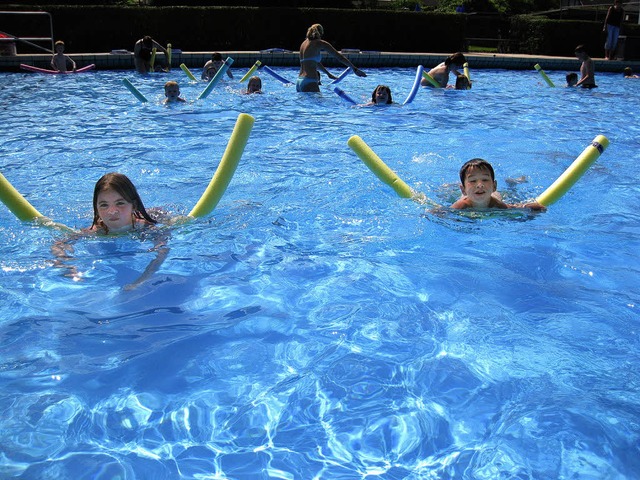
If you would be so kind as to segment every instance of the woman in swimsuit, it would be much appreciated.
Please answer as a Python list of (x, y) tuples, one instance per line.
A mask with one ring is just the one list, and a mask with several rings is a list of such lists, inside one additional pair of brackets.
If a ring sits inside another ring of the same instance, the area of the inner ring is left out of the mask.
[(319, 92), (318, 73), (318, 67), (322, 70), (326, 71), (321, 63), (322, 55), (322, 50), (324, 50), (348, 67), (352, 68), (355, 74), (361, 77), (366, 77), (365, 73), (356, 67), (345, 57), (340, 53), (328, 42), (322, 39), (323, 33), (323, 27), (319, 24), (314, 24), (307, 31), (306, 38), (300, 46), (300, 70), (295, 89), (299, 92)]

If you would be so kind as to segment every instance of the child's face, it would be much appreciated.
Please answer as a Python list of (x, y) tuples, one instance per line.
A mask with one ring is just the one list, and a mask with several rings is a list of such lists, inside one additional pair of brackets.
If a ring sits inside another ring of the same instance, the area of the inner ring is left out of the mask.
[(387, 104), (389, 97), (388, 93), (386, 89), (382, 87), (377, 87), (375, 93), (375, 103), (378, 104)]
[(483, 208), (487, 208), (491, 200), (491, 196), (496, 190), (497, 186), (497, 182), (491, 179), (491, 175), (488, 169), (477, 167), (471, 167), (467, 172), (464, 183), (460, 187), (463, 195), (467, 196), (474, 207)]
[(249, 93), (253, 93), (257, 92), (261, 90), (261, 82), (257, 79), (253, 79), (253, 78), (249, 80), (248, 84), (247, 89)]
[(169, 86), (165, 86), (165, 95), (167, 99), (169, 102), (177, 100), (180, 94), (180, 90), (178, 85), (167, 85)]
[(133, 212), (133, 204), (124, 199), (120, 194), (113, 190), (109, 189), (99, 193), (97, 197), (97, 206), (98, 214), (103, 223), (107, 226), (110, 232), (115, 232), (126, 231), (132, 228), (133, 222), (132, 218)]
[(64, 45), (60, 44), (56, 45), (55, 44), (55, 49), (56, 53), (63, 53), (64, 51)]

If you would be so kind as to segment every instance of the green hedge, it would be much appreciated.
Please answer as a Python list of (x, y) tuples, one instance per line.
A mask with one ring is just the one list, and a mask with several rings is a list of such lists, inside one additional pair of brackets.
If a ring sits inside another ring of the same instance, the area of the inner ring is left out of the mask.
[(551, 20), (543, 17), (522, 15), (512, 17), (510, 27), (510, 38), (520, 53), (556, 56), (573, 56), (575, 47), (583, 44), (591, 56), (602, 56), (604, 41), (601, 22), (566, 20)]
[(162, 44), (171, 43), (173, 47), (188, 51), (227, 51), (259, 50), (271, 48), (282, 48), (297, 51), (310, 24), (321, 23), (325, 29), (325, 38), (337, 48), (356, 48), (362, 50), (407, 52), (455, 52), (462, 48), (465, 35), (465, 17), (453, 14), (372, 10), (348, 10), (293, 8), (217, 7), (128, 7), (106, 6), (49, 6), (43, 9), (52, 13), (55, 39), (63, 39), (69, 52), (106, 52), (116, 49), (132, 50), (136, 41), (144, 35), (150, 35)]

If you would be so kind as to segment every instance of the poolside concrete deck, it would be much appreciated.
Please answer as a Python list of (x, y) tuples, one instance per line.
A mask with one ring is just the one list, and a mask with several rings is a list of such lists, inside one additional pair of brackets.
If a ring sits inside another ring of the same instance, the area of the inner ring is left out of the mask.
[[(478, 53), (465, 53), (470, 67), (476, 69), (494, 69), (527, 70), (532, 69), (537, 62), (545, 70), (556, 70), (577, 71), (581, 63), (574, 57), (557, 57), (537, 55)], [(450, 53), (412, 53), (345, 50), (341, 52), (358, 66), (364, 68), (387, 67), (414, 67), (421, 65), (428, 67), (435, 66), (446, 58)], [(234, 59), (234, 67), (249, 68), (259, 59), (264, 66), (299, 66), (298, 52), (275, 49), (257, 51), (238, 51), (220, 52)], [(97, 70), (134, 70), (133, 53), (86, 53), (84, 54), (68, 54), (80, 67), (94, 63)], [(0, 56), (0, 71), (20, 71), (20, 64), (26, 64), (42, 68), (50, 68), (51, 54), (20, 54), (13, 56)], [(214, 52), (182, 52), (178, 50), (172, 54), (172, 67), (178, 67), (182, 63), (191, 68), (201, 68)], [(634, 72), (640, 71), (640, 61), (608, 60), (601, 58), (594, 58), (596, 72), (621, 72), (626, 67), (631, 67)], [(333, 58), (326, 56), (325, 66), (339, 66)]]

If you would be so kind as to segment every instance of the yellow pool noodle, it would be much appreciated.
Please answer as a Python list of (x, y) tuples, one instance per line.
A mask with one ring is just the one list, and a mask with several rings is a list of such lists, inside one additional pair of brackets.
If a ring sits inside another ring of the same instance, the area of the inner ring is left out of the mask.
[(219, 165), (214, 174), (208, 186), (203, 194), (189, 214), (189, 216), (195, 218), (204, 216), (210, 213), (218, 203), (228, 186), (240, 160), (247, 142), (255, 120), (251, 115), (241, 113), (237, 120), (229, 141)]
[(189, 79), (193, 81), (197, 81), (197, 79), (196, 78), (184, 63), (180, 64), (180, 67), (188, 77)]
[(359, 136), (354, 135), (346, 142), (349, 146), (378, 178), (388, 185), (391, 186), (398, 195), (403, 198), (411, 198), (414, 194), (413, 190), (404, 182), (387, 166)]
[(464, 74), (467, 78), (469, 81), (470, 84), (471, 82), (470, 74), (469, 70), (469, 66), (467, 62), (466, 61), (463, 65), (463, 70)]
[(540, 74), (548, 85), (551, 87), (555, 87), (554, 83), (552, 81), (547, 75), (544, 71), (539, 64), (535, 64), (534, 67)]
[(260, 66), (262, 61), (258, 60), (255, 63), (245, 75), (241, 78), (239, 82), (242, 83), (248, 79)]
[(74, 231), (70, 227), (52, 221), (48, 218), (44, 216), (29, 203), (0, 172), (0, 199), (19, 220), (24, 221), (29, 221), (38, 220), (42, 225), (69, 231)]
[(422, 74), (425, 79), (426, 79), (431, 83), (433, 87), (437, 88), (441, 88), (441, 85), (432, 77), (425, 71), (424, 70)]
[(0, 199), (12, 212), (19, 219), (23, 221), (29, 221), (39, 217), (43, 217), (42, 214), (35, 209), (13, 186), (0, 172)]
[(153, 47), (150, 61), (150, 70), (154, 72), (154, 68), (155, 60), (157, 52), (157, 48), (155, 47)]
[(554, 183), (550, 186), (540, 195), (535, 200), (544, 206), (548, 206), (554, 203), (562, 197), (577, 181), (596, 160), (600, 155), (609, 146), (609, 141), (604, 135), (598, 135), (592, 142), (576, 159)]

